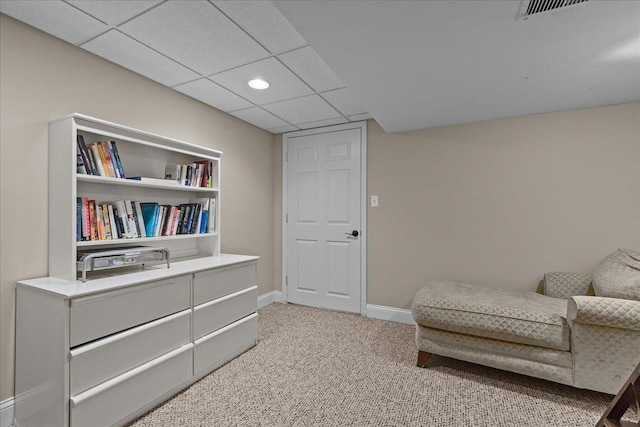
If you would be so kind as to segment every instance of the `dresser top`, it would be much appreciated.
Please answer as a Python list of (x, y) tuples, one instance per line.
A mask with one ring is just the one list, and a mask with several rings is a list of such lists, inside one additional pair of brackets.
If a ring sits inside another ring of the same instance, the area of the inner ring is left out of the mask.
[[(258, 260), (259, 256), (253, 256), (230, 254), (222, 254), (218, 256), (213, 256), (187, 260), (171, 262), (169, 269), (165, 264), (146, 267), (143, 271), (123, 274), (102, 278), (92, 279), (85, 282), (64, 280), (53, 277), (46, 277), (16, 282), (19, 287), (35, 289), (67, 299), (75, 298), (92, 294), (164, 279), (186, 274), (196, 273), (201, 271), (230, 266), (243, 263), (254, 262)], [(112, 271), (117, 273), (117, 268)]]

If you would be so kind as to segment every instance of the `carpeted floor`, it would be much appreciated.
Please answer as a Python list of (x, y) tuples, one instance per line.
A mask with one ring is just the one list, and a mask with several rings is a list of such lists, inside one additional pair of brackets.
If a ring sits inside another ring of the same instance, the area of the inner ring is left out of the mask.
[[(259, 344), (255, 347), (132, 423), (134, 427), (151, 426), (478, 426), (553, 426), (574, 427), (594, 426), (613, 396), (579, 389), (433, 355), (427, 369), (415, 368), (414, 326), (363, 318), (361, 316), (287, 304), (276, 303), (259, 310)], [(634, 419), (636, 412), (628, 414)]]

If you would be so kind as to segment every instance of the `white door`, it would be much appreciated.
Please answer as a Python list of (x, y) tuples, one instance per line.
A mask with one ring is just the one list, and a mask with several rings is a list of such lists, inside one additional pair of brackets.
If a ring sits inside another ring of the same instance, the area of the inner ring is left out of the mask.
[(355, 128), (331, 131), (317, 130), (322, 133), (286, 136), (287, 162), (286, 240), (287, 262), (287, 301), (294, 303), (352, 312), (361, 312), (361, 250), (366, 249), (361, 245), (362, 239), (361, 218), (361, 161), (364, 124)]

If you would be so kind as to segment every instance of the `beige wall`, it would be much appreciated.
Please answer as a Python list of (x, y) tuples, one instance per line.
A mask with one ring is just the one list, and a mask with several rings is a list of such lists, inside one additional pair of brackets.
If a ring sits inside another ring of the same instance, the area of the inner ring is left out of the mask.
[(47, 275), (47, 121), (74, 112), (78, 112), (163, 135), (222, 150), (222, 173), (221, 228), (222, 250), (226, 252), (259, 255), (259, 295), (273, 290), (274, 216), (274, 136), (268, 133), (194, 100), (3, 15), (0, 15), (0, 172), (1, 194), (0, 221), (0, 401), (14, 395), (14, 287), (17, 280)]
[(606, 107), (538, 115), (394, 134), (386, 134), (373, 120), (368, 123), (368, 193), (379, 195), (380, 207), (368, 209), (368, 303), (409, 309), (412, 295), (427, 280), (452, 280), (504, 288), (533, 290), (546, 271), (572, 271), (591, 272), (603, 256), (620, 246), (640, 249), (640, 102)]

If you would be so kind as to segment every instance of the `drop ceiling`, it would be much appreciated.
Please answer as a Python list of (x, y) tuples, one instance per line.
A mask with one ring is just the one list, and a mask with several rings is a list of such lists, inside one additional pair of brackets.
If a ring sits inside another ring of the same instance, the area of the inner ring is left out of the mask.
[[(1, 12), (275, 134), (375, 117), (387, 133), (539, 113), (640, 101), (640, 1), (593, 0), (524, 19), (521, 14), (529, 0), (435, 1), (190, 1), (0, 0)], [(246, 82), (260, 76), (272, 84), (266, 91), (251, 90)]]
[[(277, 133), (366, 119), (371, 117), (340, 80), (274, 6), (269, 1), (158, 1), (34, 0), (1, 0), (0, 7), (1, 12), (178, 91), (266, 130)], [(252, 90), (246, 83), (257, 76), (267, 80), (271, 86), (265, 91)]]

